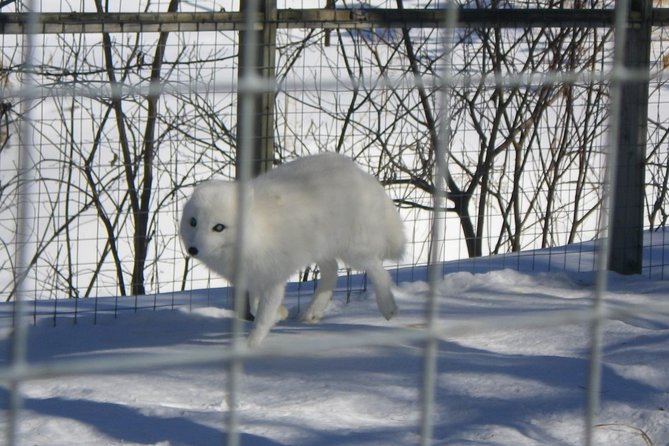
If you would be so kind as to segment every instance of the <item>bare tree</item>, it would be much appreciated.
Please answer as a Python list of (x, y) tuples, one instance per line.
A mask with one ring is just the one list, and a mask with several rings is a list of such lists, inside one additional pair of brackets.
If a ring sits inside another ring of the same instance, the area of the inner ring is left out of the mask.
[[(608, 86), (594, 83), (539, 83), (527, 85), (491, 85), (489, 80), (526, 73), (587, 73), (606, 61), (610, 32), (595, 28), (457, 29), (457, 42), (451, 58), (457, 73), (469, 81), (455, 87), (452, 92), (453, 143), (449, 154), (447, 179), (449, 211), (456, 214), (469, 256), (573, 242), (586, 222), (591, 225), (599, 204), (601, 150), (607, 117)], [(398, 205), (411, 209), (431, 210), (434, 187), (431, 176), (434, 165), (434, 149), (440, 137), (438, 123), (444, 110), (439, 110), (438, 99), (441, 70), (445, 54), (439, 29), (389, 30), (378, 28), (370, 30), (338, 30), (332, 47), (317, 47), (323, 35), (307, 35), (296, 41), (292, 57), (319, 48), (332, 78), (341, 80), (347, 87), (330, 95), (322, 92), (285, 92), (291, 101), (334, 122), (325, 137), (323, 126), (308, 126), (320, 132), (320, 138), (303, 133), (294, 147), (313, 147), (348, 152), (385, 182), (395, 192)], [(299, 134), (282, 107), (283, 118), (279, 132)], [(501, 1), (475, 7), (511, 7)], [(302, 78), (306, 86), (319, 83), (308, 78)], [(402, 0), (397, 0), (397, 8), (404, 8)]]
[[(73, 87), (73, 95), (42, 97), (37, 105), (43, 111), (41, 120), (30, 122), (39, 148), (37, 170), (39, 198), (35, 199), (39, 221), (30, 254), (30, 277), (41, 282), (42, 295), (85, 297), (101, 293), (124, 295), (159, 291), (161, 283), (173, 282), (176, 289), (182, 283), (159, 265), (186, 258), (181, 255), (175, 227), (183, 190), (198, 181), (217, 174), (230, 174), (229, 168), (234, 158), (234, 130), (232, 112), (235, 99), (232, 89), (221, 91), (213, 87), (220, 64), (232, 65), (235, 55), (233, 45), (199, 48), (198, 39), (214, 36), (180, 34), (177, 42), (168, 45), (168, 34), (148, 35), (144, 33), (108, 34), (99, 35), (57, 36), (59, 52), (43, 60), (33, 73), (42, 86)], [(0, 180), (0, 221), (10, 221), (19, 178), (4, 172)], [(20, 73), (24, 66), (13, 62), (19, 55), (4, 52), (8, 73)], [(3, 232), (1, 250), (11, 253), (13, 242)], [(13, 297), (15, 282), (1, 291), (7, 300)], [(3, 268), (13, 270), (11, 255), (2, 255)], [(168, 10), (177, 10), (178, 0), (168, 4)], [(12, 120), (21, 119), (11, 109), (7, 111)], [(104, 2), (96, 1), (97, 11), (104, 11)], [(6, 234), (15, 232), (13, 228), (6, 228)]]

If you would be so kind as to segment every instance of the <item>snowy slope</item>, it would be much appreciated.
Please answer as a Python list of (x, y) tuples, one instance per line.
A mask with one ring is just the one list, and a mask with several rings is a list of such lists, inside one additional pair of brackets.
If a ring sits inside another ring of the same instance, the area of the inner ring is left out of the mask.
[[(480, 273), (448, 272), (439, 288), (440, 313), (447, 326), (465, 327), (440, 341), (435, 413), (435, 444), (454, 445), (582, 445), (589, 344), (587, 323), (555, 324), (546, 315), (589, 308), (592, 292), (592, 273), (520, 272), (504, 269)], [(347, 305), (343, 292), (338, 295), (320, 325), (305, 325), (291, 319), (277, 326), (262, 346), (270, 351), (306, 344), (304, 354), (248, 360), (245, 364), (239, 406), (243, 445), (417, 445), (422, 348), (404, 337), (421, 329), (428, 286), (424, 281), (401, 282), (397, 292), (401, 315), (387, 323), (378, 313), (371, 293), (354, 294)], [(177, 445), (225, 444), (227, 369), (224, 364), (167, 367), (111, 374), (77, 375), (31, 381), (22, 386), (26, 399), (20, 425), (22, 445), (148, 444)], [(669, 283), (636, 277), (627, 278), (611, 275), (607, 300), (613, 307), (637, 310), (642, 314), (606, 322), (603, 367), (602, 407), (596, 430), (598, 442), (609, 445), (666, 445), (669, 439)], [(58, 325), (47, 315), (30, 329), (29, 360), (38, 363), (99, 358), (125, 360), (157, 354), (205, 353), (230, 343), (230, 312), (222, 308), (225, 299), (202, 295), (193, 297), (189, 304), (171, 309), (172, 296), (158, 296), (157, 309), (98, 314), (94, 325), (89, 302), (80, 302), (76, 325), (67, 314), (72, 302), (59, 302)], [(11, 321), (8, 304), (0, 307), (1, 358), (7, 356)], [(351, 346), (319, 349), (319, 343), (350, 334)], [(365, 335), (389, 334), (381, 345), (364, 345)], [(7, 391), (0, 388), (0, 401), (6, 415)], [(4, 431), (7, 416), (0, 417), (0, 430)], [(102, 299), (97, 306), (119, 305)], [(288, 305), (297, 306), (296, 297), (290, 295)], [(497, 330), (489, 324), (504, 320)]]

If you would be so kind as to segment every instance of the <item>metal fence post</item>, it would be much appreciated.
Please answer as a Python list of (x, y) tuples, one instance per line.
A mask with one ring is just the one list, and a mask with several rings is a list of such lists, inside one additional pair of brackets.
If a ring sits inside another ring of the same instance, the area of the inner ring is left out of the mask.
[[(276, 0), (260, 0), (259, 5), (258, 17), (262, 17), (262, 29), (257, 32), (255, 41), (258, 46), (255, 52), (255, 61), (245, 61), (245, 48), (247, 44), (244, 32), (239, 32), (239, 68), (238, 75), (240, 79), (252, 73), (267, 81), (267, 87), (275, 77), (276, 49), (277, 13)], [(251, 121), (238, 120), (237, 145), (237, 151), (241, 146), (238, 136), (242, 134), (241, 127), (249, 124), (252, 128), (253, 165), (252, 170), (254, 176), (271, 169), (273, 160), (274, 148), (274, 116), (275, 90), (268, 88), (257, 92), (252, 114), (257, 118)], [(248, 0), (242, 0), (241, 7), (243, 11), (249, 5)], [(243, 115), (240, 109), (243, 101), (238, 101), (238, 117)], [(239, 153), (236, 161), (240, 160)]]
[[(251, 174), (256, 176), (272, 168), (274, 149), (274, 116), (275, 90), (271, 88), (259, 88), (252, 92), (243, 92), (255, 96), (253, 101), (244, 101), (240, 94), (238, 98), (237, 113), (237, 151), (236, 158), (238, 179), (243, 160), (251, 160)], [(275, 75), (276, 33), (277, 28), (276, 21), (277, 13), (276, 0), (261, 0), (257, 2), (242, 0), (241, 10), (253, 15), (253, 11), (244, 11), (254, 3), (258, 5), (258, 17), (262, 17), (262, 29), (256, 32), (254, 39), (250, 43), (245, 31), (239, 32), (238, 71), (238, 85), (241, 85), (244, 79), (262, 79), (265, 87), (271, 85)], [(252, 321), (248, 296), (246, 296), (243, 318)], [(244, 147), (251, 147), (253, 152), (251, 157), (241, 157), (241, 151)], [(245, 134), (250, 136), (251, 141), (246, 144), (241, 140)], [(249, 51), (246, 45), (257, 45), (254, 51)], [(254, 54), (254, 60), (246, 60), (249, 54)], [(255, 119), (244, 119), (252, 115)], [(244, 110), (250, 105), (252, 110)]]
[(610, 242), (609, 270), (624, 274), (641, 274), (644, 219), (645, 159), (647, 136), (649, 81), (647, 74), (649, 69), (652, 16), (652, 5), (650, 0), (631, 0), (623, 59), (624, 66), (634, 74), (644, 73), (643, 78), (622, 81), (621, 90), (621, 99), (622, 103), (620, 121), (616, 179), (614, 186), (615, 202), (613, 204), (611, 226), (609, 230)]

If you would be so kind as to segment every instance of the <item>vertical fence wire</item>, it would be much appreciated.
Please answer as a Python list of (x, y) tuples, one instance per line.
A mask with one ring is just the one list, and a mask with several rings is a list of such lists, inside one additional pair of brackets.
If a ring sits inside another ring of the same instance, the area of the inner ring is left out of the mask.
[[(244, 254), (248, 237), (247, 231), (249, 214), (248, 190), (252, 172), (252, 155), (254, 151), (252, 130), (253, 126), (248, 124), (254, 120), (256, 96), (262, 91), (263, 83), (258, 79), (254, 67), (258, 52), (258, 36), (254, 29), (256, 13), (259, 8), (259, 0), (244, 0), (241, 6), (244, 10), (244, 38), (240, 40), (246, 43), (239, 51), (243, 53), (244, 66), (239, 66), (238, 100), (241, 104), (241, 114), (237, 120), (244, 120), (247, 125), (236, 127), (242, 131), (238, 137), (237, 171), (238, 189), (238, 212), (236, 224), (237, 234), (234, 257), (236, 261), (233, 300), (235, 317), (232, 322), (232, 337), (231, 346), (234, 354), (245, 348), (241, 315), (245, 313), (247, 293), (247, 273), (245, 269)], [(240, 383), (243, 376), (243, 360), (234, 356), (229, 365), (228, 390), (227, 446), (236, 446), (240, 445), (238, 402), (240, 390)]]
[(594, 429), (600, 404), (601, 376), (602, 372), (603, 324), (605, 320), (605, 307), (604, 294), (607, 288), (608, 265), (611, 250), (609, 240), (612, 217), (612, 209), (615, 202), (615, 187), (618, 158), (618, 147), (620, 143), (619, 132), (622, 101), (622, 86), (623, 80), (626, 76), (623, 56), (629, 5), (628, 0), (618, 0), (615, 5), (615, 24), (614, 57), (610, 80), (611, 84), (611, 108), (606, 159), (606, 176), (603, 187), (603, 197), (600, 215), (600, 229), (602, 233), (599, 239), (596, 255), (595, 288), (593, 295), (592, 311), (593, 315), (590, 327), (590, 347), (589, 366), (587, 380), (587, 396), (585, 412), (585, 435), (584, 442), (585, 446), (594, 446)]
[[(13, 327), (10, 356), (10, 367), (18, 377), (21, 371), (27, 367), (28, 323), (28, 294), (27, 276), (29, 271), (28, 250), (35, 216), (31, 210), (34, 206), (33, 197), (35, 159), (32, 129), (30, 123), (32, 118), (34, 97), (36, 93), (36, 86), (32, 68), (35, 60), (34, 49), (34, 42), (37, 23), (37, 13), (34, 1), (26, 1), (24, 5), (28, 13), (26, 26), (27, 30), (23, 37), (23, 59), (24, 71), (22, 77), (22, 86), (21, 119), (19, 123), (19, 148), (18, 173), (19, 183), (18, 188), (16, 236), (16, 263), (18, 272), (14, 278), (17, 290), (13, 305)], [(19, 444), (20, 417), (23, 404), (22, 381), (18, 378), (11, 381), (10, 386), (8, 424), (6, 434), (6, 445), (11, 446)]]
[[(439, 292), (438, 288), (442, 278), (441, 260), (442, 256), (442, 236), (446, 219), (447, 179), (448, 172), (447, 167), (450, 152), (451, 118), (450, 98), (454, 73), (451, 60), (455, 43), (454, 35), (456, 31), (458, 11), (453, 1), (449, 1), (446, 5), (447, 11), (446, 20), (444, 24), (444, 63), (440, 98), (441, 118), (439, 122), (438, 142), (435, 148), (435, 163), (433, 184), (436, 186), (433, 198), (433, 215), (430, 246), (430, 260), (428, 266), (428, 276), (429, 290), (426, 311), (427, 338), (423, 354), (423, 370), (421, 396), (420, 441), (421, 446), (430, 446), (433, 442), (434, 418), (434, 403), (436, 388), (437, 366), (439, 339), (434, 333), (435, 325), (438, 319), (438, 302)], [(417, 77), (416, 82), (422, 82)]]

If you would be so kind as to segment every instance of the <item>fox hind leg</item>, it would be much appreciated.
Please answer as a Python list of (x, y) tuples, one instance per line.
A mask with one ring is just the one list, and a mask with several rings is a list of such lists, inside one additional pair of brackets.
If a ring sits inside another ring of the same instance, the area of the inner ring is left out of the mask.
[(384, 269), (381, 260), (374, 260), (368, 264), (366, 270), (371, 279), (374, 287), (376, 298), (376, 302), (379, 310), (386, 319), (389, 320), (398, 313), (398, 309), (391, 291), (392, 285), (392, 280), (389, 273)]
[(336, 283), (337, 277), (338, 264), (336, 259), (330, 259), (318, 263), (321, 274), (321, 278), (309, 306), (302, 316), (301, 320), (308, 323), (315, 323), (320, 320), (331, 300), (334, 287)]

